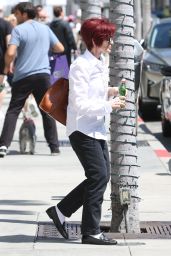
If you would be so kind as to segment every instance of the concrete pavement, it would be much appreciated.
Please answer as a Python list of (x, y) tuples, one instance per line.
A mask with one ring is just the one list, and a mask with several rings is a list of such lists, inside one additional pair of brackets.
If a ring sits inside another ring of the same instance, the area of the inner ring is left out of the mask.
[[(106, 256), (110, 255), (121, 256), (157, 256), (159, 255), (170, 256), (171, 252), (171, 244), (170, 239), (129, 239), (119, 238), (117, 246), (108, 246), (82, 245), (79, 240), (72, 240), (66, 241), (63, 239), (48, 239), (49, 235), (44, 229), (43, 238), (39, 238), (40, 232), (40, 226), (38, 230), (38, 223), (45, 223), (52, 226), (52, 222), (48, 218), (44, 211), (50, 206), (55, 204), (68, 192), (84, 178), (82, 168), (74, 153), (68, 143), (68, 139), (65, 134), (65, 126), (58, 124), (59, 139), (61, 144), (61, 154), (58, 156), (50, 156), (50, 152), (44, 139), (42, 126), (41, 117), (35, 118), (37, 132), (36, 155), (19, 155), (18, 131), (22, 121), (21, 115), (18, 120), (17, 127), (12, 144), (11, 145), (9, 155), (0, 160), (0, 255), (23, 256), (31, 255), (35, 256), (54, 255), (64, 256), (91, 255)], [(157, 150), (165, 150), (152, 134), (147, 131), (144, 123), (140, 119), (138, 130), (138, 141), (140, 145), (138, 149), (140, 169), (139, 188), (139, 194), (142, 199), (139, 205), (140, 221), (171, 221), (171, 177), (168, 165), (169, 157), (160, 157)], [(110, 221), (111, 217), (110, 206), (110, 185), (109, 183), (105, 196), (102, 214), (102, 221)], [(81, 220), (81, 209), (68, 220), (72, 222)], [(5, 111), (9, 100), (9, 95), (8, 93), (2, 110)], [(2, 120), (0, 120), (0, 131), (2, 127)], [(149, 143), (142, 147), (144, 141)], [(53, 237), (53, 233), (49, 234)]]

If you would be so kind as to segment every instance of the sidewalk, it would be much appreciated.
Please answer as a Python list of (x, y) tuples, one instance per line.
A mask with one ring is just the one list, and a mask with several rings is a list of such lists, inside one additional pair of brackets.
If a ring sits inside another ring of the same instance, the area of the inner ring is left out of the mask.
[[(62, 145), (60, 149), (62, 153), (58, 156), (50, 156), (50, 152), (44, 139), (41, 118), (40, 116), (35, 119), (37, 131), (36, 155), (19, 155), (18, 132), (22, 120), (18, 119), (17, 128), (10, 149), (10, 154), (3, 159), (0, 159), (0, 252), (0, 256), (31, 256), (57, 256), (90, 256), (88, 255), (107, 256), (111, 255), (120, 256), (170, 256), (171, 252), (171, 244), (170, 239), (118, 239), (118, 246), (112, 246), (81, 245), (80, 240), (49, 239), (54, 236), (54, 233), (48, 234), (49, 230), (43, 232), (43, 237), (40, 237), (40, 224), (38, 230), (38, 223), (53, 226), (44, 211), (51, 205), (54, 205), (68, 192), (84, 178), (82, 168), (74, 153), (68, 143), (68, 139), (65, 134), (65, 126), (58, 124), (59, 139)], [(171, 221), (171, 177), (167, 163), (170, 158), (158, 157), (157, 150), (164, 150), (161, 144), (152, 135), (148, 133), (143, 122), (139, 122), (138, 135), (139, 148), (138, 149), (140, 169), (139, 188), (139, 194), (142, 199), (139, 205), (140, 221)], [(109, 183), (105, 196), (102, 214), (102, 221), (110, 221), (111, 217), (110, 206), (110, 185)], [(77, 213), (72, 216), (68, 221), (75, 222), (81, 221), (81, 208)], [(9, 99), (9, 95), (7, 95), (3, 110), (5, 110)], [(0, 132), (2, 127), (2, 121), (0, 121)]]

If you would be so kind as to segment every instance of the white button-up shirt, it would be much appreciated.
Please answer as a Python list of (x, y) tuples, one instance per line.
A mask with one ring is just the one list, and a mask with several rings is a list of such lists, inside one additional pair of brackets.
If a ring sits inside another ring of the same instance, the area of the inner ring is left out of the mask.
[(105, 140), (107, 139), (104, 119), (105, 115), (110, 113), (113, 110), (107, 96), (108, 92), (108, 68), (105, 63), (105, 59), (103, 58), (98, 59), (87, 50), (86, 50), (84, 54), (80, 56), (74, 61), (70, 67), (69, 78), (69, 101), (67, 111), (67, 122), (66, 126), (67, 130), (67, 136), (71, 135), (75, 131), (80, 131), (86, 135), (97, 139), (101, 139)]

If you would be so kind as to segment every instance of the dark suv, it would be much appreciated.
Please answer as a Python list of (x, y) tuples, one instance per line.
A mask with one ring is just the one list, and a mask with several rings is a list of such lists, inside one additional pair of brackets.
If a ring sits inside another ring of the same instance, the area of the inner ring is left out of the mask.
[(161, 68), (171, 65), (171, 18), (167, 18), (163, 19), (158, 19), (152, 25), (147, 37), (144, 41), (143, 45), (144, 49), (144, 52), (142, 60), (142, 67), (140, 87), (139, 94), (139, 110), (143, 117), (149, 116), (153, 116), (153, 114), (157, 112), (157, 107), (160, 103), (159, 98), (159, 94), (161, 82), (162, 78), (163, 80), (163, 76), (161, 73)]

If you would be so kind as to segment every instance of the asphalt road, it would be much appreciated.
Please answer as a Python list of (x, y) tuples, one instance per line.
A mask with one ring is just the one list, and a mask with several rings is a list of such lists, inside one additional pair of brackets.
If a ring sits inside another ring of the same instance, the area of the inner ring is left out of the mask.
[(146, 126), (149, 131), (160, 141), (167, 150), (169, 152), (171, 152), (171, 137), (167, 137), (167, 138), (163, 136), (162, 131), (161, 124), (161, 120), (157, 119), (159, 120), (151, 120), (145, 121)]

